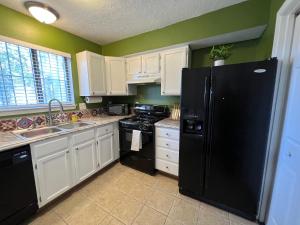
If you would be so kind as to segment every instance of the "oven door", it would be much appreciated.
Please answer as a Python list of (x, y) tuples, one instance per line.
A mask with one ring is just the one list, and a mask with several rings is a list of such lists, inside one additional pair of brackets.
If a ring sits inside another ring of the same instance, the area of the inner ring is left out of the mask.
[(133, 129), (123, 128), (120, 127), (120, 133), (119, 131), (120, 139), (120, 160), (122, 164), (129, 166), (133, 168), (150, 174), (154, 174), (155, 170), (155, 157), (154, 136), (154, 132), (150, 132), (142, 131), (142, 149), (139, 150), (141, 151), (131, 151), (132, 133)]

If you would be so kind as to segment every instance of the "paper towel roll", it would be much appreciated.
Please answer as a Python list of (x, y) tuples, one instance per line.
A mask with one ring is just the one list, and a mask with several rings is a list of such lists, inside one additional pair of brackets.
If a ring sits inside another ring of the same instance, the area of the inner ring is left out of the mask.
[(96, 96), (89, 96), (85, 97), (85, 102), (88, 103), (101, 103), (102, 101), (102, 97), (98, 96), (100, 97)]

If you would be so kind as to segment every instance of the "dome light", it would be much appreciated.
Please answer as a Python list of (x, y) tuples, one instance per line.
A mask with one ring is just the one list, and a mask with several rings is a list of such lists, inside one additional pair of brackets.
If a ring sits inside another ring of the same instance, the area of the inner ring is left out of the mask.
[(54, 22), (59, 18), (59, 14), (52, 8), (42, 3), (38, 2), (30, 1), (28, 1), (24, 3), (24, 5), (33, 17), (42, 23), (50, 24)]

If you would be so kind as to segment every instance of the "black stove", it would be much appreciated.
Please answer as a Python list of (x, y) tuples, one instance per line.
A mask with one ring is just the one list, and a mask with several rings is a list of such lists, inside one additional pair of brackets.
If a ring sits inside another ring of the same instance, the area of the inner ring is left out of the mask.
[[(155, 147), (154, 142), (155, 138), (154, 131), (155, 133), (155, 128), (154, 124), (160, 120), (169, 117), (169, 107), (162, 105), (136, 104), (134, 108), (135, 116), (128, 118), (120, 120), (119, 124), (120, 136), (120, 161), (122, 164), (149, 174), (155, 174)], [(140, 130), (142, 137), (142, 149), (139, 151), (131, 151), (132, 131), (135, 130)]]

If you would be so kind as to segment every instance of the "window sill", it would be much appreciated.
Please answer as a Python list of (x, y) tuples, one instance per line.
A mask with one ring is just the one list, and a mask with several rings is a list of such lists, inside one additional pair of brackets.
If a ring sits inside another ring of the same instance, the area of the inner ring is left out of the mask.
[[(13, 109), (11, 108), (5, 109), (1, 109), (0, 112), (0, 117), (14, 116), (19, 115), (25, 115), (30, 114), (43, 113), (48, 112), (48, 106), (40, 106), (42, 107), (38, 107), (26, 108), (27, 107), (21, 108), (22, 107)], [(76, 109), (76, 105), (63, 105), (64, 112), (66, 110), (72, 110)], [(60, 110), (59, 106), (55, 105), (52, 106), (52, 111), (58, 111)]]

